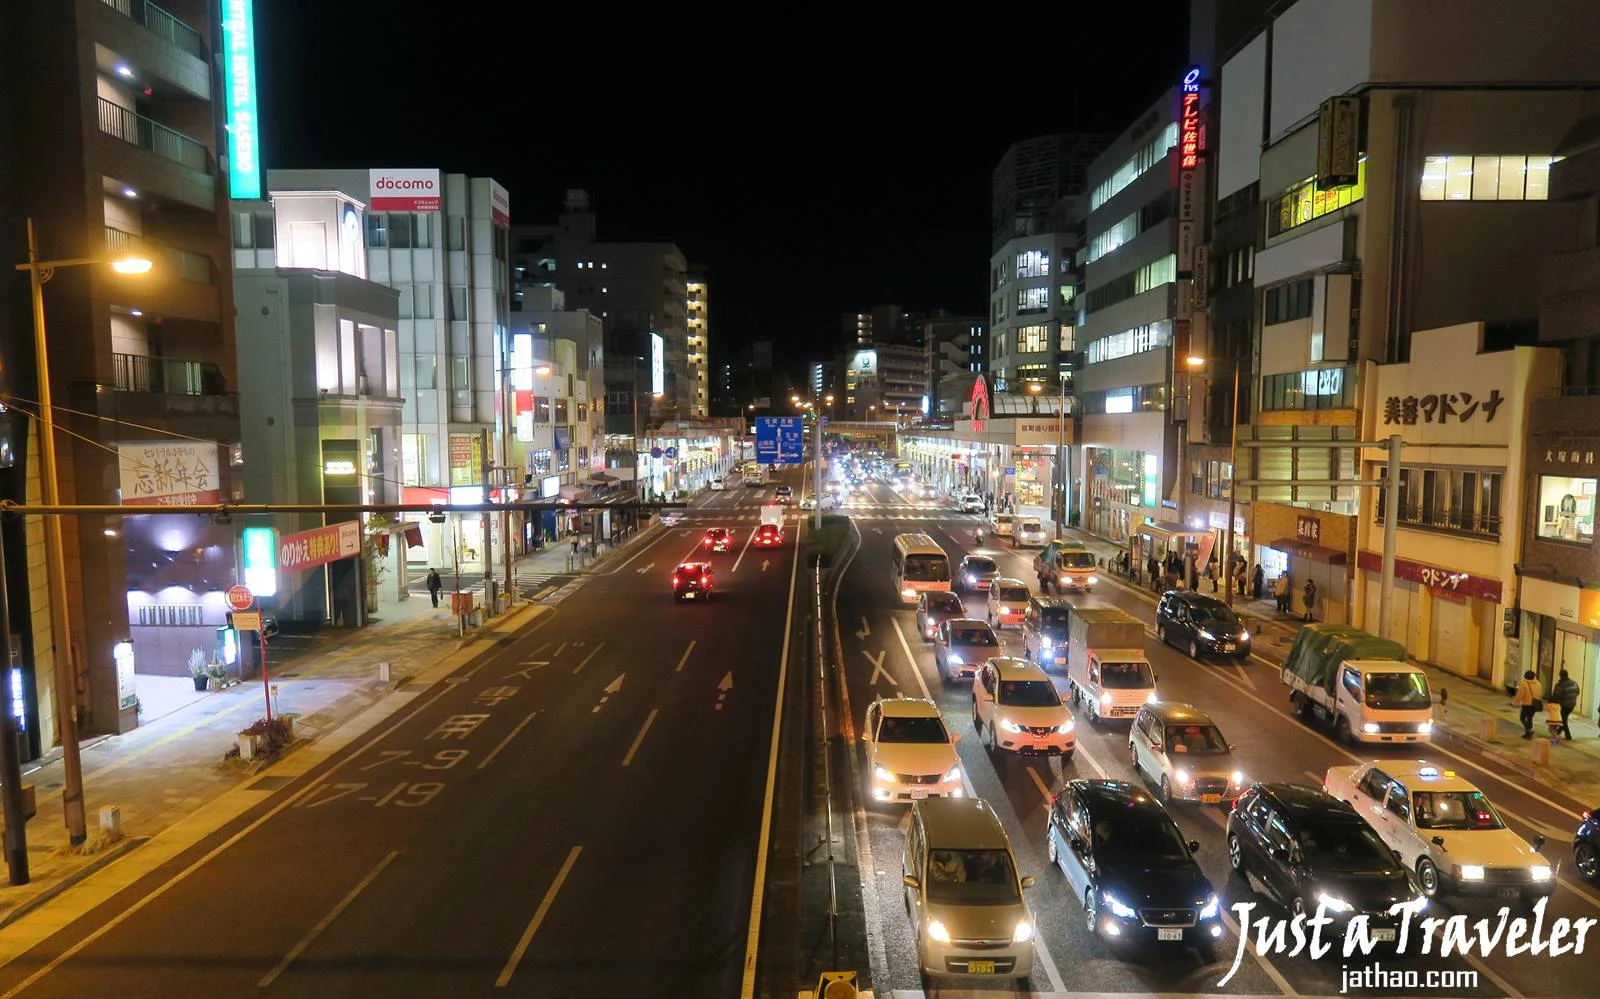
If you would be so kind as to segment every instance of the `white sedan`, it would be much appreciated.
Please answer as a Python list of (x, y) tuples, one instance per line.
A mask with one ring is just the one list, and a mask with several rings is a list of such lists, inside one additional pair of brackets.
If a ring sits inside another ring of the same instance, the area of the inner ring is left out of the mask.
[(1534, 901), (1554, 891), (1553, 865), (1539, 853), (1546, 839), (1536, 835), (1531, 844), (1509, 829), (1482, 792), (1453, 771), (1443, 770), (1424, 761), (1377, 760), (1358, 765), (1329, 768), (1322, 784), (1329, 794), (1350, 804), (1415, 873), (1418, 885), (1429, 898), (1442, 893)]

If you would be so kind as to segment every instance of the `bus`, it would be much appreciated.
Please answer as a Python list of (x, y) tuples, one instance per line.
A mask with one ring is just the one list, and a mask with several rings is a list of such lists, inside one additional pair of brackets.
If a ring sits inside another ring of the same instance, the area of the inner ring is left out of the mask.
[(894, 587), (904, 604), (915, 604), (921, 591), (949, 591), (951, 587), (951, 569), (948, 556), (928, 534), (901, 534), (894, 539), (892, 578)]

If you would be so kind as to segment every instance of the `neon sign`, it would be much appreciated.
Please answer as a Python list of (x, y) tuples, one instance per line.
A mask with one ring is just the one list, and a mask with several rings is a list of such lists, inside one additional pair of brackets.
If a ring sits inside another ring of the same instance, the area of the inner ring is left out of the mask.
[(258, 152), (259, 142), (253, 25), (253, 0), (227, 0), (223, 6), (222, 21), (228, 140), (228, 168), (231, 197), (238, 199), (257, 199), (261, 197), (261, 176)]
[(1202, 150), (1200, 102), (1200, 67), (1193, 67), (1184, 76), (1181, 88), (1179, 147), (1179, 164), (1181, 170), (1192, 170), (1197, 167), (1199, 154)]
[(974, 432), (983, 432), (984, 420), (990, 416), (990, 403), (986, 381), (981, 374), (974, 383), (970, 398), (971, 406), (970, 412)]

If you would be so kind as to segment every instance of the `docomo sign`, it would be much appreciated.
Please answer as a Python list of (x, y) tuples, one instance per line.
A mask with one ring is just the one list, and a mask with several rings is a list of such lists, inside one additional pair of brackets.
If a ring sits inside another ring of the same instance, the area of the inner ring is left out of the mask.
[(283, 537), (279, 544), (278, 570), (288, 572), (312, 569), (340, 559), (355, 556), (360, 550), (360, 524), (356, 521), (346, 521), (331, 525)]
[(374, 211), (437, 212), (441, 210), (441, 176), (438, 168), (400, 168), (396, 169), (370, 169), (369, 174), (369, 208)]

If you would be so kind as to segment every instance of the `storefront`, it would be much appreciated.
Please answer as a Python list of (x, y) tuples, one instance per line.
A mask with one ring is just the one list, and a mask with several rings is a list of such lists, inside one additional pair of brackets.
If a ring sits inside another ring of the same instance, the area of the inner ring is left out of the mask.
[(1119, 543), (1129, 541), (1131, 530), (1149, 518), (1158, 516), (1161, 478), (1159, 455), (1147, 452), (1087, 447), (1085, 453), (1088, 506), (1083, 525), (1089, 532)]
[(1508, 664), (1504, 682), (1509, 683), (1525, 670), (1534, 670), (1545, 690), (1549, 690), (1561, 669), (1566, 669), (1581, 688), (1577, 714), (1589, 720), (1597, 719), (1597, 686), (1600, 682), (1600, 591), (1524, 576), (1521, 588), (1521, 618), (1518, 637), (1507, 656)]
[(1315, 621), (1344, 624), (1350, 620), (1348, 566), (1354, 518), (1337, 514), (1259, 501), (1253, 505), (1253, 533), (1256, 540), (1256, 560), (1263, 567), (1268, 593), (1275, 579), (1286, 571), (1289, 577), (1293, 612), (1300, 617), (1305, 615), (1304, 591), (1307, 580), (1315, 582), (1316, 598), (1310, 615)]
[[(1395, 586), (1390, 604), (1389, 637), (1402, 642), (1413, 657), (1458, 674), (1491, 683), (1496, 681), (1495, 645), (1501, 622), (1502, 581), (1454, 569), (1397, 557), (1395, 561)], [(1380, 618), (1382, 554), (1364, 550), (1358, 552), (1358, 567), (1363, 575), (1366, 623), (1376, 632)]]

